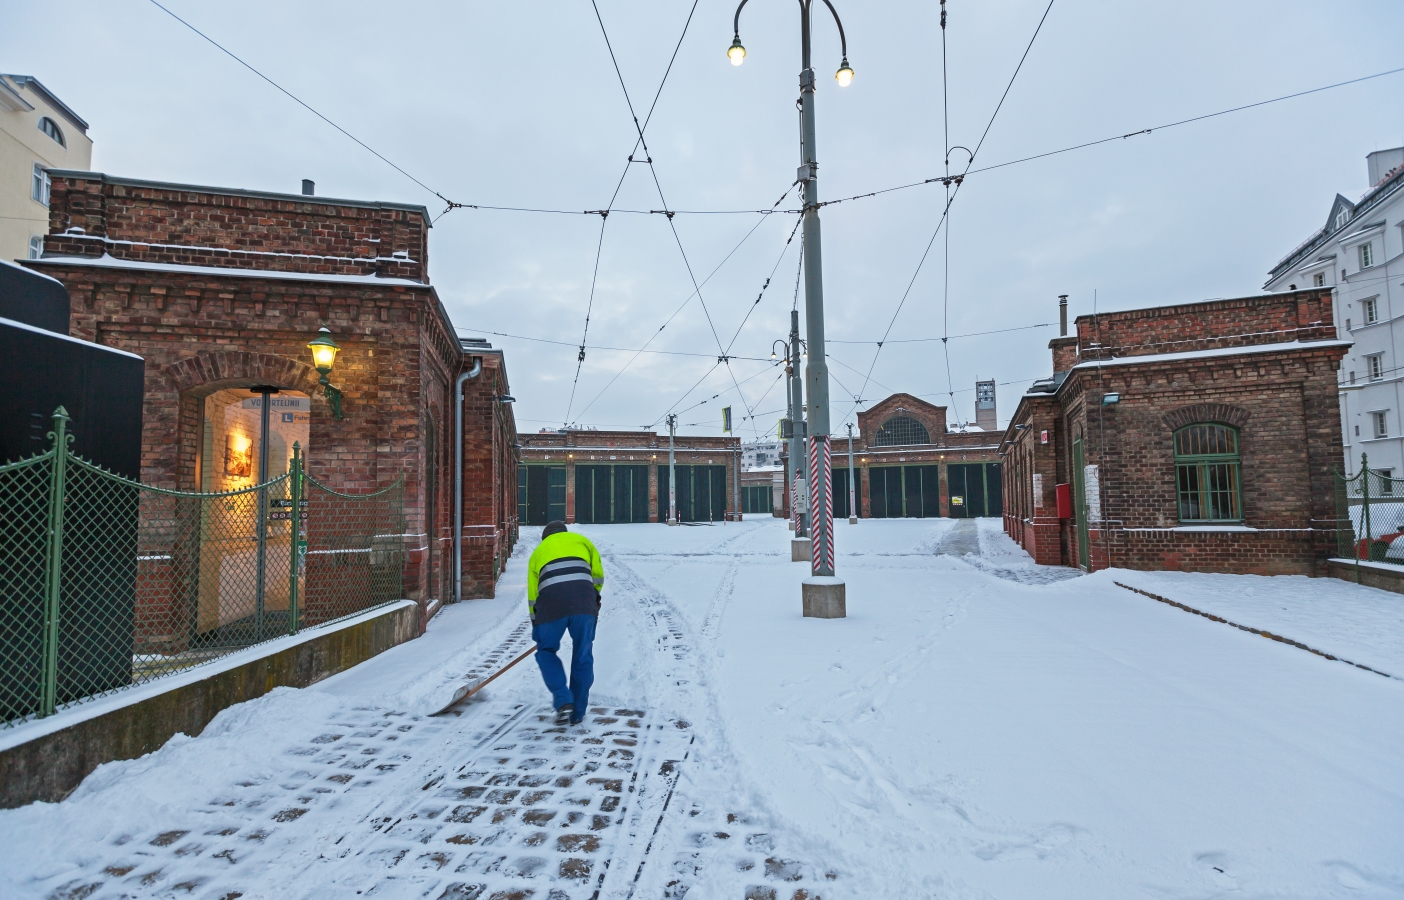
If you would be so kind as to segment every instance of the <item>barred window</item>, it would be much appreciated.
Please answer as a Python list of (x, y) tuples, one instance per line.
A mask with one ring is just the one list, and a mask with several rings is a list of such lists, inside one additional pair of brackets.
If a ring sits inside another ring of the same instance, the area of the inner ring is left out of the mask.
[(1238, 430), (1230, 426), (1212, 423), (1197, 423), (1179, 429), (1174, 435), (1174, 449), (1180, 522), (1242, 522), (1239, 441)]
[(928, 431), (918, 420), (908, 416), (894, 416), (886, 421), (877, 431), (874, 444), (878, 446), (901, 446), (931, 443)]

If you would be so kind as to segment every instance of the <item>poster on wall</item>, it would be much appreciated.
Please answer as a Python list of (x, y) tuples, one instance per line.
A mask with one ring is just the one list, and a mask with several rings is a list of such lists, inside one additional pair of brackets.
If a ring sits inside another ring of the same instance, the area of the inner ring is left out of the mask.
[(226, 477), (248, 478), (251, 474), (252, 452), (252, 441), (247, 437), (234, 433), (227, 433), (226, 438), (224, 465), (224, 473)]

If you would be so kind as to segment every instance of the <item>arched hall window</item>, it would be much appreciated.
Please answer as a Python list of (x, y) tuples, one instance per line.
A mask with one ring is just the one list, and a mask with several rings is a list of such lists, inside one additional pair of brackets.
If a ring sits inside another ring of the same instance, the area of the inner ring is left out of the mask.
[(1221, 523), (1242, 521), (1239, 431), (1231, 426), (1213, 423), (1195, 423), (1176, 430), (1174, 437), (1174, 447), (1179, 513), (1181, 523)]
[(919, 421), (912, 417), (900, 415), (887, 419), (878, 430), (875, 437), (875, 446), (901, 446), (931, 443), (928, 431)]

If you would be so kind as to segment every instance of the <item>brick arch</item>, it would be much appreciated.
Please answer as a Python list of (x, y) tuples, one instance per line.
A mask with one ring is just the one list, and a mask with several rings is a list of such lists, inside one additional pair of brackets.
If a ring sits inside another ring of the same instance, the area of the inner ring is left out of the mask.
[(312, 366), (283, 356), (230, 349), (200, 353), (171, 364), (163, 370), (179, 392), (179, 427), (175, 488), (198, 491), (197, 451), (202, 425), (203, 398), (223, 389), (268, 385), (316, 396), (320, 376)]
[(164, 370), (182, 396), (191, 399), (201, 399), (218, 390), (265, 384), (313, 395), (320, 377), (314, 368), (300, 361), (277, 355), (236, 350), (224, 350), (197, 354), (167, 366)]
[(1191, 424), (1202, 422), (1217, 422), (1241, 428), (1245, 425), (1250, 417), (1250, 413), (1243, 408), (1226, 404), (1210, 403), (1202, 403), (1177, 408), (1164, 416), (1163, 420), (1172, 432)]

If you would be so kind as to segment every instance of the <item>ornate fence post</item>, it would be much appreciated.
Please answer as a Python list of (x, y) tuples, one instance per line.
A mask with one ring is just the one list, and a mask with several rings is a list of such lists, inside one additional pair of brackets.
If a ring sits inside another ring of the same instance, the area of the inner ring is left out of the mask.
[(1371, 525), (1369, 487), (1369, 471), (1366, 454), (1362, 452), (1361, 457), (1362, 519), (1364, 529), (1365, 555), (1367, 560), (1373, 560), (1373, 535)]
[(64, 517), (68, 444), (71, 439), (66, 430), (69, 416), (62, 405), (53, 412), (54, 430), (46, 435), (54, 442), (49, 495), (49, 517), (44, 620), (44, 635), (41, 694), (39, 716), (45, 717), (54, 713), (57, 702), (57, 682)]
[(291, 512), (289, 594), (289, 620), (288, 633), (294, 635), (298, 632), (299, 609), (299, 590), (302, 565), (305, 558), (305, 542), (302, 538), (302, 497), (303, 493), (302, 460), (299, 442), (295, 442), (293, 448), (293, 457), (291, 463), (289, 485)]

